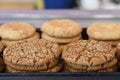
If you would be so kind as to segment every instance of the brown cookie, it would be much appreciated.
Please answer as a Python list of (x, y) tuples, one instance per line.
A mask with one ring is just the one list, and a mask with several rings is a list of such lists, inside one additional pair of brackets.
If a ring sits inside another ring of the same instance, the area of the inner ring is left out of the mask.
[(102, 69), (109, 68), (115, 65), (117, 65), (118, 61), (117, 58), (114, 58), (113, 60), (103, 64), (95, 66), (89, 66), (77, 65), (65, 62), (67, 63), (65, 63), (67, 67), (68, 66), (75, 68), (73, 69), (84, 69), (88, 71), (92, 71)]
[(18, 65), (5, 61), (6, 65), (10, 66), (10, 67), (18, 70), (22, 70), (27, 71), (27, 70), (32, 71), (44, 70), (48, 70), (46, 69), (51, 68), (55, 66), (56, 64), (57, 66), (58, 60), (57, 58), (56, 60), (49, 62), (51, 63), (46, 64), (42, 64), (38, 66), (30, 66), (24, 65), (20, 65), (16, 64)]
[(7, 66), (8, 63), (21, 66), (29, 66), (35, 68), (33, 67), (40, 66), (46, 66), (46, 68), (48, 68), (52, 66), (48, 66), (53, 62), (59, 59), (61, 53), (61, 49), (58, 44), (45, 40), (41, 39), (34, 39), (32, 40), (28, 40), (20, 41), (10, 45), (6, 48), (5, 49), (3, 53), (3, 58)]
[(98, 40), (91, 38), (89, 38), (89, 40), (93, 40), (106, 42), (107, 43), (113, 46), (114, 47), (118, 46), (117, 45), (120, 41), (120, 40)]
[(59, 63), (59, 64), (55, 66), (52, 68), (42, 71), (36, 70), (38, 71), (34, 71), (30, 70), (32, 71), (28, 70), (30, 71), (25, 70), (27, 71), (22, 70), (18, 70), (10, 67), (11, 66), (6, 66), (6, 72), (15, 73), (23, 72), (21, 73), (26, 72), (24, 73), (29, 72), (59, 72), (62, 68), (63, 64), (61, 63)]
[(65, 66), (63, 70), (63, 71), (68, 72), (116, 72), (118, 70), (118, 66), (116, 65), (113, 66), (109, 68), (96, 70), (91, 70), (79, 69), (75, 69), (71, 67)]
[(62, 53), (62, 57), (65, 62), (67, 62), (78, 65), (89, 66), (95, 66), (103, 64), (108, 62), (112, 60), (113, 60), (114, 56), (115, 58), (116, 49), (114, 48), (110, 45), (106, 43), (101, 41), (87, 40), (79, 40), (79, 41), (71, 43), (65, 46)]

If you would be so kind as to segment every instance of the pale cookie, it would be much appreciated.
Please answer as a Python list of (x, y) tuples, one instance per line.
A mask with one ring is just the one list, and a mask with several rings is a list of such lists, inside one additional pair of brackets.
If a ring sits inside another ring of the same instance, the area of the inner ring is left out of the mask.
[(20, 22), (8, 22), (10, 23), (6, 23), (2, 25), (1, 24), (0, 31), (0, 35), (2, 39), (13, 40), (18, 40), (27, 38), (33, 36), (35, 33), (35, 27), (32, 25), (28, 23)]
[(61, 49), (58, 44), (45, 40), (41, 39), (35, 39), (31, 40), (28, 40), (20, 41), (10, 45), (6, 48), (5, 49), (3, 53), (3, 58), (5, 62), (7, 62), (17, 65), (26, 66), (30, 66), (34, 67), (36, 66), (47, 65), (60, 57), (61, 51)]
[(71, 43), (65, 46), (62, 52), (62, 57), (65, 62), (73, 63), (74, 64), (79, 65), (94, 66), (103, 64), (112, 60), (113, 60), (114, 56), (115, 58), (116, 49), (114, 48), (110, 45), (106, 43), (101, 41), (99, 42), (100, 41), (88, 40), (79, 40), (79, 41)]
[(111, 66), (117, 65), (118, 61), (117, 58), (115, 58), (111, 61), (100, 65), (94, 66), (89, 66), (77, 65), (69, 63), (66, 62), (65, 65), (68, 66), (73, 67), (75, 69), (84, 69), (88, 71), (92, 71), (90, 70), (94, 71), (99, 69), (103, 69), (113, 67)]
[(48, 34), (44, 33), (42, 33), (41, 37), (43, 38), (41, 39), (49, 40), (53, 42), (60, 43), (68, 43), (72, 42), (77, 41), (80, 39), (81, 39), (81, 35), (80, 35), (73, 37), (69, 38), (71, 37), (67, 38), (65, 38), (55, 37), (49, 36)]
[(28, 38), (20, 40), (14, 41), (16, 40), (6, 40), (2, 39), (2, 42), (4, 46), (7, 46), (16, 42), (25, 40), (38, 39), (40, 38), (40, 35), (37, 31), (34, 35)]
[(9, 67), (11, 66), (6, 66), (6, 72), (15, 73), (19, 73), (23, 72), (21, 73), (32, 72), (59, 72), (62, 68), (63, 64), (61, 63), (57, 64), (59, 65), (54, 66), (54, 67), (47, 70), (42, 71), (36, 70), (38, 71), (31, 71), (33, 70), (29, 71), (19, 70)]
[(98, 22), (100, 23), (96, 23), (91, 25), (87, 28), (87, 33), (89, 36), (89, 37), (99, 40), (119, 40), (120, 38), (120, 24), (119, 23), (107, 22)]
[(50, 36), (59, 37), (73, 37), (78, 35), (82, 32), (82, 28), (80, 24), (72, 20), (66, 19), (57, 19), (59, 20), (55, 19), (57, 20), (51, 20), (44, 23), (41, 27), (41, 31), (42, 31), (50, 35)]

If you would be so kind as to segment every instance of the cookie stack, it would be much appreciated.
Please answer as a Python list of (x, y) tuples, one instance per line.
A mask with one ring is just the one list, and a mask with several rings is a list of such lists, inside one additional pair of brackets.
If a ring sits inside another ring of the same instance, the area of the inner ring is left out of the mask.
[(55, 42), (61, 45), (76, 41), (80, 39), (81, 39), (82, 35), (81, 36), (82, 29), (81, 25), (78, 23), (72, 20), (66, 19), (60, 19), (58, 20), (51, 20), (44, 23), (41, 27), (41, 31), (43, 32), (41, 36), (43, 38), (41, 39), (49, 40), (53, 42)]
[(12, 72), (10, 73), (21, 72), (56, 72), (60, 71), (62, 67), (62, 63), (59, 61), (60, 53), (61, 55), (61, 50), (59, 46), (58, 45), (58, 44), (48, 41), (40, 39), (36, 39), (32, 40), (29, 40), (19, 41), (15, 43), (10, 45), (4, 50), (3, 54), (3, 58), (6, 65), (6, 72)]
[(118, 59), (119, 63), (118, 61), (119, 67), (120, 69), (120, 43), (118, 43), (116, 47), (117, 49), (117, 51), (116, 55)]
[(115, 56), (116, 49), (114, 48), (110, 45), (104, 42), (91, 40), (92, 41), (86, 40), (81, 40), (73, 43), (71, 43), (64, 47), (62, 54), (62, 58), (63, 58), (65, 64), (64, 67), (64, 71), (67, 72), (113, 72), (117, 71), (118, 67), (117, 62), (117, 58)]
[(1, 24), (0, 31), (0, 36), (2, 39), (2, 43), (6, 46), (7, 46), (18, 41), (21, 41), (27, 39), (27, 40), (39, 38), (39, 33), (37, 33), (34, 26), (28, 23), (20, 22), (8, 22), (10, 23), (6, 23), (2, 25)]
[(89, 35), (89, 39), (93, 40), (102, 41), (106, 42), (106, 43), (110, 44), (114, 47), (116, 47), (116, 46), (120, 41), (120, 24), (112, 22), (98, 22), (100, 23), (96, 23), (91, 25), (87, 28), (87, 34)]

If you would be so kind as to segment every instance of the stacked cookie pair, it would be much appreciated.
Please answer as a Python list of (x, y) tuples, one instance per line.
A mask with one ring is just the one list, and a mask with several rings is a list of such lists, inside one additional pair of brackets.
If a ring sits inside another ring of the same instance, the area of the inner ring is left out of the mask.
[(119, 23), (109, 22), (98, 22), (100, 23), (96, 23), (91, 25), (87, 28), (87, 33), (89, 37), (89, 39), (99, 41), (103, 41), (107, 43), (112, 45), (113, 47), (117, 47), (116, 46), (120, 41), (120, 24)]
[(38, 39), (39, 37), (39, 33), (37, 33), (34, 26), (28, 23), (20, 22), (8, 22), (10, 23), (6, 23), (2, 25), (1, 24), (0, 31), (0, 36), (2, 39), (2, 43), (6, 46), (7, 46), (18, 41), (27, 40), (34, 39)]
[(59, 44), (60, 45), (64, 45), (68, 43), (76, 41), (80, 39), (81, 39), (82, 35), (81, 36), (82, 29), (81, 25), (78, 23), (72, 20), (64, 19), (61, 19), (57, 20), (51, 20), (44, 23), (41, 27), (41, 31), (43, 32), (41, 36), (43, 38), (41, 39), (49, 40), (53, 42), (55, 42)]
[(118, 61), (119, 67), (120, 69), (120, 43), (118, 43), (117, 46), (117, 51), (116, 55), (118, 59), (119, 63)]
[(110, 45), (104, 42), (91, 40), (92, 41), (86, 40), (79, 40), (81, 41), (76, 41), (78, 42), (71, 43), (65, 46), (62, 53), (62, 57), (65, 64), (64, 67), (64, 71), (67, 72), (113, 72), (117, 71), (118, 68), (117, 59), (115, 55), (116, 49), (114, 48)]
[(8, 46), (4, 51), (3, 54), (3, 58), (5, 62), (6, 66), (6, 72), (12, 72), (10, 73), (21, 72), (57, 72), (61, 70), (62, 68), (62, 63), (60, 61), (61, 48), (58, 45), (58, 44), (44, 40), (40, 39), (36, 39), (32, 40), (26, 40), (19, 42), (17, 42)]

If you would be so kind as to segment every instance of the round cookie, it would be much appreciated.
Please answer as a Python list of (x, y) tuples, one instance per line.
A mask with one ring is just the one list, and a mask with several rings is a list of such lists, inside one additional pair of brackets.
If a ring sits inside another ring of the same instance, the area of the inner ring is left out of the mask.
[(9, 67), (11, 66), (6, 66), (6, 72), (14, 73), (18, 73), (23, 72), (21, 73), (26, 72), (24, 73), (29, 72), (59, 72), (62, 68), (63, 64), (61, 63), (60, 63), (54, 67), (47, 70), (42, 71), (36, 70), (38, 71), (29, 71), (19, 70)]
[(24, 65), (23, 67), (23, 65), (19, 65), (13, 64), (9, 62), (5, 61), (6, 64), (10, 67), (14, 69), (20, 70), (24, 71), (22, 70), (27, 71), (33, 71), (44, 70), (48, 70), (46, 69), (51, 68), (57, 65), (58, 61), (58, 59), (55, 60), (50, 62), (50, 63), (42, 65), (36, 66), (28, 66)]
[(77, 65), (69, 63), (66, 62), (65, 65), (68, 66), (73, 67), (75, 69), (84, 69), (88, 71), (93, 71), (101, 69), (109, 68), (115, 65), (117, 65), (118, 62), (117, 58), (114, 58), (113, 60), (103, 64), (95, 66), (89, 66)]
[[(46, 65), (48, 65), (52, 62), (59, 58), (61, 53), (61, 49), (58, 44), (45, 40), (41, 39), (35, 39), (31, 40), (28, 40), (20, 41), (10, 45), (6, 48), (5, 49), (3, 53), (3, 58), (5, 62), (8, 62), (5, 64), (9, 63), (21, 66), (37, 67), (38, 66), (46, 66), (48, 67), (45, 68), (49, 68), (49, 66), (48, 66)], [(53, 66), (50, 66), (50, 68), (51, 67)]]
[[(105, 42), (113, 46), (113, 47), (117, 47), (116, 46), (120, 41), (120, 40), (105, 40), (102, 42)], [(94, 40), (96, 39), (89, 38), (89, 40)], [(101, 41), (103, 40), (95, 40), (97, 41)]]
[(41, 39), (49, 40), (53, 42), (60, 43), (68, 43), (72, 42), (77, 41), (80, 39), (81, 39), (81, 35), (75, 36), (76, 37), (66, 38), (54, 37), (47, 35), (49, 34), (43, 33), (42, 33), (41, 37), (43, 38)]
[(112, 46), (104, 42), (91, 40), (79, 40), (79, 41), (71, 43), (65, 46), (62, 53), (62, 57), (65, 62), (74, 63), (72, 64), (87, 66), (95, 66), (100, 65), (106, 63), (110, 61), (115, 57), (116, 49), (112, 47)]
[(42, 31), (50, 35), (50, 36), (59, 37), (73, 37), (80, 34), (82, 32), (82, 28), (80, 24), (72, 20), (66, 19), (61, 19), (57, 20), (58, 19), (54, 20), (51, 20), (44, 23), (41, 27), (41, 31)]
[(119, 40), (120, 38), (120, 24), (111, 22), (98, 22), (100, 23), (96, 23), (91, 25), (87, 28), (87, 33), (89, 36), (90, 37), (94, 39), (101, 40)]
[(116, 65), (109, 68), (105, 69), (104, 69), (93, 71), (89, 71), (82, 69), (75, 69), (71, 67), (67, 67), (69, 66), (65, 67), (64, 67), (63, 71), (68, 72), (116, 72), (118, 70), (118, 66)]
[(119, 61), (120, 61), (120, 43), (118, 43), (116, 47), (117, 48), (117, 52), (116, 55)]
[(2, 39), (13, 40), (18, 40), (27, 38), (33, 36), (35, 34), (35, 30), (34, 26), (28, 23), (20, 22), (8, 22), (10, 23), (6, 23), (2, 25), (1, 24), (0, 31), (0, 35)]
[(16, 40), (6, 40), (2, 39), (2, 44), (3, 42), (4, 46), (7, 46), (16, 42), (25, 40), (38, 39), (40, 38), (40, 35), (37, 31), (34, 35), (28, 38), (20, 40), (14, 41)]

